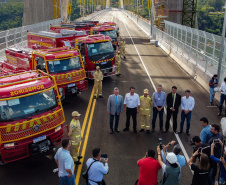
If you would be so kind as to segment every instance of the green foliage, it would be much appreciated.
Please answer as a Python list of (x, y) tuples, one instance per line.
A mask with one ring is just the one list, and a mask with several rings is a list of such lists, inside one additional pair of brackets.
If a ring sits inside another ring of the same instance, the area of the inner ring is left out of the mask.
[(4, 30), (11, 29), (17, 27), (21, 27), (22, 25), (22, 19), (23, 15), (24, 3), (23, 2), (19, 2), (11, 1), (13, 2), (1, 3), (0, 6), (0, 30)]
[(80, 1), (78, 0), (73, 0), (72, 2), (71, 15), (71, 19), (69, 20), (73, 20), (72, 21), (82, 16), (80, 14), (80, 9), (79, 4), (80, 6)]
[(222, 34), (223, 21), (224, 17), (224, 11), (222, 8), (224, 4), (224, 0), (199, 0), (198, 3), (198, 26), (199, 29), (202, 30), (215, 34), (220, 35)]

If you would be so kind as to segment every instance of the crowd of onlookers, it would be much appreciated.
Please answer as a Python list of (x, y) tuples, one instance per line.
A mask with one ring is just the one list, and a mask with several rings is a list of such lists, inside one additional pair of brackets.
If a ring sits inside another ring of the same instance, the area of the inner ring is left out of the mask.
[[(130, 116), (133, 120), (133, 131), (137, 134), (137, 115), (140, 114), (141, 122), (141, 127), (140, 132), (146, 131), (148, 133), (155, 132), (155, 124), (158, 113), (159, 115), (159, 128), (162, 133), (168, 133), (171, 116), (173, 124), (173, 132), (178, 135), (177, 128), (177, 115), (181, 106), (180, 134), (183, 132), (184, 122), (187, 118), (186, 134), (190, 136), (190, 121), (195, 102), (194, 98), (190, 96), (190, 90), (185, 90), (185, 96), (181, 97), (177, 92), (177, 87), (173, 85), (172, 90), (167, 96), (162, 90), (162, 85), (157, 85), (157, 91), (153, 93), (152, 97), (149, 97), (149, 92), (147, 88), (142, 96), (135, 93), (135, 88), (131, 86), (130, 92), (126, 94), (124, 99), (119, 93), (119, 89), (115, 86), (113, 94), (109, 96), (107, 106), (107, 111), (110, 116), (110, 133), (120, 132), (118, 128), (120, 115), (123, 111), (126, 112), (126, 125), (123, 131), (128, 131), (130, 126)], [(226, 185), (226, 156), (226, 148), (223, 142), (223, 136), (220, 131), (220, 126), (215, 124), (209, 125), (207, 117), (201, 117), (200, 122), (203, 128), (199, 136), (194, 136), (190, 141), (193, 148), (192, 157), (187, 161), (194, 173), (191, 185), (213, 185), (217, 184)], [(153, 150), (148, 150), (143, 158), (136, 162), (140, 168), (140, 174), (136, 184), (141, 185), (154, 185), (158, 184), (165, 185), (175, 185), (179, 184), (179, 180), (183, 171), (183, 167), (186, 163), (185, 157), (180, 154), (182, 149), (174, 140), (163, 146), (161, 139), (157, 148), (157, 159), (155, 159), (156, 152)], [(75, 185), (75, 178), (73, 173), (74, 167), (74, 163), (81, 164), (79, 160), (83, 157), (78, 154), (79, 145), (82, 139), (79, 119), (80, 115), (76, 110), (72, 114), (73, 119), (70, 124), (69, 135), (70, 139), (63, 139), (62, 146), (57, 152), (55, 156), (56, 163), (58, 164), (60, 183), (62, 185)], [(103, 180), (103, 176), (108, 173), (108, 158), (105, 154), (102, 157), (100, 148), (93, 149), (93, 156), (86, 161), (87, 169), (83, 175), (88, 185), (97, 185), (95, 184), (105, 185), (105, 181)], [(217, 75), (214, 75), (209, 82), (210, 96), (210, 105), (213, 105), (215, 93), (220, 90), (221, 92), (219, 111), (218, 115), (221, 115), (224, 101), (226, 103), (226, 77), (218, 90), (218, 84)], [(163, 112), (166, 104), (166, 119), (165, 128), (163, 131)], [(162, 168), (162, 178), (158, 183), (158, 172)], [(152, 123), (150, 120), (151, 109), (153, 114)], [(172, 152), (168, 151), (170, 146), (174, 146)], [(70, 154), (70, 149), (72, 145), (72, 157)], [(115, 118), (115, 124), (112, 123)], [(220, 168), (219, 173), (217, 168)]]

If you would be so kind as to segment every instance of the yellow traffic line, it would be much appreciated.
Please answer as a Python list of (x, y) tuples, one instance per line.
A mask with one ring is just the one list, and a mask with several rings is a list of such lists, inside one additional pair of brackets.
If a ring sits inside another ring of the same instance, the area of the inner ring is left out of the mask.
[[(87, 121), (90, 110), (90, 108), (92, 104), (93, 97), (94, 93), (94, 87), (93, 87), (90, 98), (88, 106), (86, 112), (82, 127), (81, 134), (82, 138), (83, 137), (86, 126)], [(81, 145), (81, 143), (78, 150), (78, 154), (79, 153)]]
[(85, 154), (88, 141), (90, 130), (93, 117), (94, 109), (95, 109), (96, 99), (94, 99), (90, 115), (90, 119), (89, 120), (87, 129), (85, 137), (83, 146), (81, 156), (83, 156), (83, 157), (80, 162), (81, 162), (81, 163), (78, 168), (75, 181), (76, 181), (76, 185), (80, 184), (79, 183), (81, 173), (82, 167), (84, 160), (84, 158)]

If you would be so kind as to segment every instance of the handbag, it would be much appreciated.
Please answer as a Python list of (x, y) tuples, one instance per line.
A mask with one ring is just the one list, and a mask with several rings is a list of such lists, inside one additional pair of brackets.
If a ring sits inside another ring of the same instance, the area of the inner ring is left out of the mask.
[(98, 160), (94, 160), (90, 165), (87, 170), (85, 170), (82, 174), (83, 179), (84, 178), (88, 185), (88, 172), (93, 163), (97, 161)]

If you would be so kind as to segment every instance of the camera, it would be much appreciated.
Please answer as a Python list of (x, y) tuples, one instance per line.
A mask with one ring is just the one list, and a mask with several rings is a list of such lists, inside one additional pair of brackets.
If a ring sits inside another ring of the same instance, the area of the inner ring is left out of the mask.
[(104, 158), (106, 161), (108, 157), (107, 154), (101, 154), (101, 158)]
[(219, 139), (214, 139), (213, 142), (215, 143), (219, 143)]
[(159, 143), (158, 144), (160, 148), (161, 151), (163, 149), (162, 142), (162, 138), (159, 138)]
[(190, 144), (191, 146), (195, 145), (193, 139), (190, 139)]

